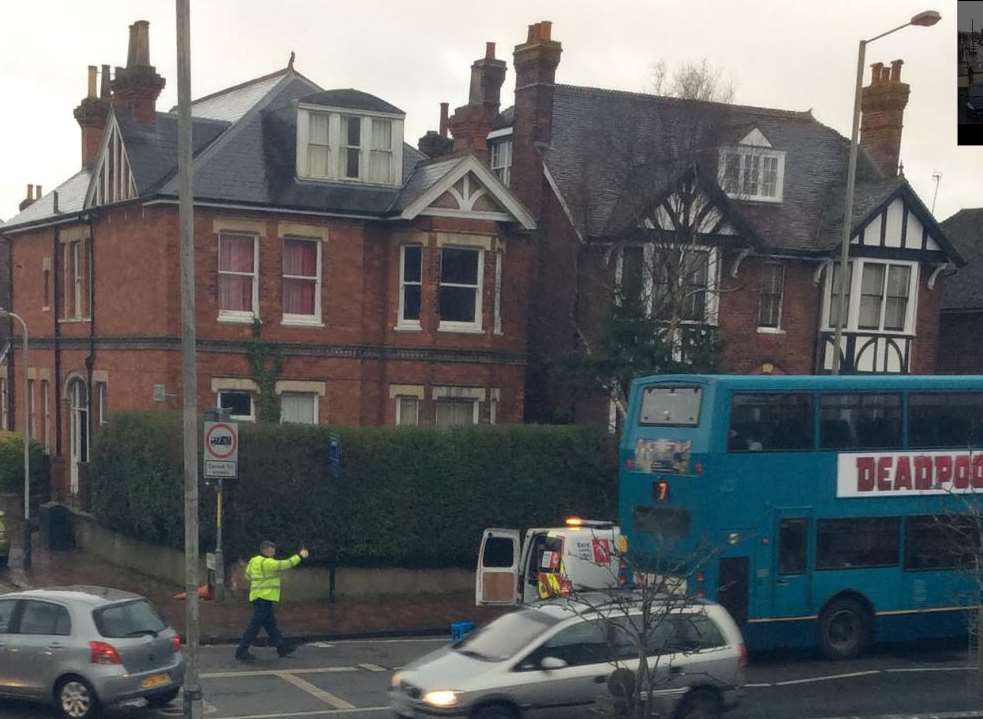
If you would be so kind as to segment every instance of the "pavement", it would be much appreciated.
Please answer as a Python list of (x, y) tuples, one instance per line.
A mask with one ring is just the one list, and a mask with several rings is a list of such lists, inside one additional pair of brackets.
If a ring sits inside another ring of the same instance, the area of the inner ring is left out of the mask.
[[(449, 636), (451, 622), (472, 621), (478, 626), (504, 613), (501, 609), (474, 606), (474, 593), (453, 594), (413, 595), (412, 601), (397, 597), (377, 597), (363, 601), (348, 600), (309, 602), (282, 601), (277, 609), (277, 620), (284, 634), (298, 642), (346, 638), (419, 635)], [(146, 596), (159, 608), (165, 619), (181, 633), (185, 633), (185, 601), (173, 598), (183, 587), (103, 562), (80, 550), (52, 551), (37, 548), (33, 554), (31, 571), (25, 571), (14, 566), (0, 572), (0, 593), (19, 589), (54, 586), (77, 585), (109, 586)], [(236, 642), (248, 622), (252, 608), (244, 601), (217, 602), (199, 601), (201, 644)]]

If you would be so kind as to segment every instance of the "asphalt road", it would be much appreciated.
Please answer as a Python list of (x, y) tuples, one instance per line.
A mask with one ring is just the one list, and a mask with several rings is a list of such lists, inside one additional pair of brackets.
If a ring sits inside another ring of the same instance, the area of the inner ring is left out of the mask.
[[(962, 648), (910, 645), (880, 649), (872, 656), (848, 662), (833, 663), (804, 655), (774, 655), (751, 658), (745, 702), (727, 717), (735, 719), (827, 719), (835, 717), (902, 717), (959, 716), (975, 707), (983, 707), (983, 701), (976, 698), (973, 671)], [(401, 640), (322, 643), (301, 646), (293, 657), (280, 661), (272, 649), (255, 648), (259, 660), (247, 666), (234, 661), (232, 647), (203, 647), (201, 667), (206, 719), (303, 719), (323, 717), (374, 719), (390, 716), (386, 696), (391, 671), (448, 640)], [(159, 719), (181, 716), (180, 698), (172, 708), (160, 710), (130, 707), (109, 712), (111, 719)], [(12, 703), (0, 703), (0, 715), (6, 719), (55, 719), (56, 713), (52, 709)]]

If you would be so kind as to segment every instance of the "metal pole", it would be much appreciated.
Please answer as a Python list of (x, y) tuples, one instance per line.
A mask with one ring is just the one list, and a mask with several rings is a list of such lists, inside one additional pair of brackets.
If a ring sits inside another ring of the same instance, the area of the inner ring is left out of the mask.
[(190, 93), (190, 13), (189, 0), (176, 0), (176, 23), (178, 79), (178, 184), (180, 239), (180, 265), (182, 308), (182, 350), (183, 428), (185, 498), (184, 510), (185, 530), (186, 640), (186, 667), (183, 709), (184, 719), (200, 719), (202, 715), (202, 695), (199, 679), (199, 619), (198, 570), (199, 548), (198, 505), (197, 384), (195, 360), (195, 297), (191, 130)]
[(848, 288), (847, 276), (849, 264), (849, 249), (852, 226), (852, 217), (858, 144), (858, 137), (863, 71), (865, 55), (866, 40), (860, 40), (859, 47), (850, 150), (841, 246), (840, 269), (840, 289), (834, 337), (833, 374), (839, 374), (841, 362), (841, 350), (843, 328), (846, 321)]
[(218, 478), (217, 483), (216, 529), (215, 570), (215, 582), (216, 600), (220, 602), (224, 600), (224, 562), (222, 532), (223, 488), (223, 478)]
[(31, 399), (29, 392), (28, 368), (29, 364), (29, 342), (26, 322), (18, 315), (11, 313), (21, 324), (23, 333), (23, 362), (24, 384), (24, 489), (24, 544), (23, 569), (30, 570), (32, 563), (32, 531), (30, 507), (31, 498), (30, 477), (30, 420), (31, 408), (27, 405)]

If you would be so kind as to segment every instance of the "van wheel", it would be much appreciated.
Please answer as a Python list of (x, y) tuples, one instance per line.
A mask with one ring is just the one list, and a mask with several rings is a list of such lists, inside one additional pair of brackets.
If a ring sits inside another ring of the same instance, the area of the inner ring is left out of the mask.
[(679, 710), (676, 714), (676, 719), (719, 719), (722, 713), (719, 698), (711, 692), (704, 690), (697, 690), (690, 693), (684, 700)]
[(482, 707), (472, 714), (471, 719), (515, 719), (515, 715), (509, 707), (499, 704)]
[(89, 683), (79, 677), (66, 677), (58, 682), (55, 691), (56, 705), (62, 716), (68, 719), (93, 719), (99, 715), (101, 708), (95, 692)]
[(820, 616), (819, 627), (819, 642), (822, 653), (829, 659), (838, 660), (853, 658), (861, 654), (869, 642), (871, 631), (871, 621), (865, 608), (855, 599), (839, 599), (830, 603)]

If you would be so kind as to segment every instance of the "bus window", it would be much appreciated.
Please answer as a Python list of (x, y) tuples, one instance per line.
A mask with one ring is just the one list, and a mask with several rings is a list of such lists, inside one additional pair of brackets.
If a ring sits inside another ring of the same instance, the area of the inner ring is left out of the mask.
[(978, 551), (980, 540), (980, 529), (975, 518), (969, 515), (927, 515), (908, 517), (906, 521), (905, 548), (905, 569), (912, 570), (949, 569), (971, 565)]
[(635, 531), (641, 533), (657, 534), (664, 537), (681, 538), (689, 535), (690, 515), (687, 510), (675, 508), (635, 506), (633, 511), (634, 527)]
[(657, 385), (643, 388), (640, 423), (644, 425), (663, 425), (694, 426), (698, 424), (702, 392), (701, 388), (690, 386), (676, 386)]
[(966, 448), (983, 446), (983, 393), (912, 393), (908, 399), (909, 427), (909, 448), (916, 449), (943, 448)]
[(779, 526), (779, 540), (778, 573), (782, 575), (803, 574), (806, 568), (807, 544), (807, 520), (804, 518), (782, 519)]
[(728, 452), (751, 451), (804, 450), (813, 448), (813, 427), (812, 398), (807, 394), (785, 394), (781, 393), (759, 394), (734, 393), (732, 403), (731, 420), (728, 443)]
[(869, 517), (844, 519), (826, 519), (817, 521), (817, 550), (816, 565), (818, 569), (837, 569), (894, 566), (898, 564), (899, 557), (900, 519), (896, 517)]
[(841, 394), (826, 393), (821, 396), (821, 449), (901, 449), (901, 402), (900, 395), (859, 393)]

